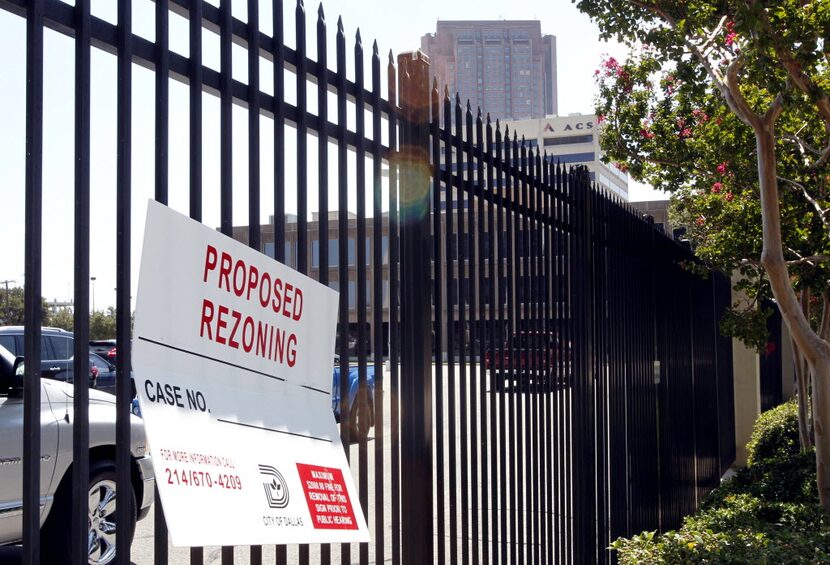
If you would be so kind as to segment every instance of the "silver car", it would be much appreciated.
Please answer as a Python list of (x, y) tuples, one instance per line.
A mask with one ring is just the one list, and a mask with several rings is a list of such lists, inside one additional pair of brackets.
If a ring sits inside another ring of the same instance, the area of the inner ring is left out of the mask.
[[(41, 390), (41, 528), (44, 562), (55, 563), (67, 561), (70, 548), (73, 385), (64, 382), (41, 379)], [(89, 564), (104, 565), (115, 561), (115, 429), (116, 413), (114, 395), (90, 389), (89, 418), (90, 468), (89, 491)], [(19, 543), (22, 537), (23, 431), (22, 358), (15, 358), (4, 348), (0, 346), (0, 545)], [(131, 415), (131, 486), (136, 506), (130, 530), (131, 537), (137, 520), (146, 516), (153, 501), (155, 480), (141, 419)]]

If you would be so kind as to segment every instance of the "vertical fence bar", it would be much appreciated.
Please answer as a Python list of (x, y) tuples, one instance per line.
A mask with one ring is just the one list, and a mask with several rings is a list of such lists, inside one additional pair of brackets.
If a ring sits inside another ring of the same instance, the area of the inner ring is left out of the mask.
[(430, 274), (429, 219), (429, 143), (428, 139), (429, 101), (429, 64), (422, 53), (400, 55), (402, 108), (405, 127), (410, 133), (403, 138), (407, 145), (401, 147), (404, 177), (402, 200), (407, 206), (403, 209), (401, 239), (403, 260), (402, 267), (404, 284), (402, 290), (402, 317), (406, 339), (402, 349), (403, 389), (402, 399), (404, 419), (402, 457), (402, 553), (408, 563), (417, 564), (433, 562), (433, 514), (432, 497), (423, 495), (432, 492), (432, 383), (430, 342), (431, 328), (429, 286), (424, 279)]
[[(79, 376), (89, 374), (89, 315), (83, 315), (89, 312), (90, 188), (90, 87), (91, 66), (90, 45), (90, 8), (88, 0), (80, 0), (75, 7), (75, 158), (74, 301), (75, 312), (73, 349), (74, 361), (74, 374)], [(87, 565), (89, 556), (89, 504), (88, 500), (89, 474), (89, 381), (84, 378), (76, 378), (74, 388), (73, 411), (71, 529), (71, 561), (73, 565)]]
[(449, 259), (449, 253), (445, 254), (442, 261), (442, 242), (449, 239), (443, 237), (443, 223), (442, 201), (445, 206), (448, 200), (442, 200), (442, 195), (450, 193), (451, 175), (447, 161), (441, 163), (441, 143), (448, 147), (449, 125), (447, 121), (449, 101), (446, 91), (443, 99), (445, 127), (440, 129), (440, 102), (437, 79), (434, 79), (431, 97), (431, 128), (433, 180), (432, 205), (433, 269), (434, 354), (435, 372), (435, 427), (436, 433), (435, 464), (436, 530), (436, 539), (437, 562), (446, 563), (444, 469), (444, 444), (443, 440), (444, 412), (444, 369), (443, 365), (444, 345), (444, 316), (442, 295), (443, 273), (443, 266)]
[[(384, 391), (383, 364), (384, 341), (383, 318), (384, 303), (383, 282), (384, 261), (383, 252), (382, 174), (381, 111), (381, 76), (378, 44), (374, 41), (371, 61), (372, 77), (372, 145), (373, 167), (373, 295), (374, 361), (375, 389), (373, 402), (375, 431), (374, 446), (375, 469), (374, 473), (375, 489), (374, 500), (375, 506), (374, 527), (376, 561), (385, 559), (385, 535), (384, 450), (385, 446), (384, 433)], [(387, 251), (389, 244), (387, 235)]]
[(130, 0), (120, 0), (118, 5), (117, 118), (117, 202), (116, 219), (118, 236), (116, 246), (117, 295), (116, 300), (116, 335), (119, 352), (117, 359), (116, 394), (117, 399), (116, 432), (116, 482), (117, 488), (116, 511), (116, 547), (117, 559), (120, 564), (128, 564), (130, 555), (131, 495), (130, 488), (122, 488), (130, 483), (130, 410), (131, 326), (131, 303), (130, 299), (131, 267), (131, 155), (132, 72), (132, 6)]
[(387, 84), (390, 107), (388, 139), (390, 148), (389, 197), (390, 298), (389, 309), (390, 343), (390, 388), (391, 462), (392, 533), (392, 565), (401, 565), (401, 534), (400, 457), (401, 453), (399, 417), (399, 371), (401, 341), (399, 323), (399, 309), (400, 305), (399, 288), (400, 265), (399, 232), (399, 211), (400, 201), (398, 189), (398, 163), (393, 164), (393, 158), (397, 160), (399, 123), (398, 114), (397, 75), (394, 58), (390, 50), (387, 67)]
[(24, 381), (23, 494), (23, 561), (25, 565), (38, 565), (40, 561), (40, 460), (41, 442), (40, 411), (41, 399), (40, 376), (42, 312), (41, 303), (42, 267), (41, 263), (42, 243), (42, 173), (43, 139), (43, 1), (33, 0), (27, 7), (26, 111), (25, 220), (24, 358), (26, 359)]
[(487, 292), (486, 305), (488, 310), (487, 323), (487, 343), (486, 354), (489, 354), (489, 382), (490, 386), (489, 409), (489, 445), (490, 482), (483, 480), (484, 485), (491, 485), (490, 509), (491, 547), (485, 549), (485, 565), (489, 565), (486, 559), (489, 551), (494, 564), (499, 562), (499, 545), (501, 540), (498, 529), (500, 508), (499, 501), (500, 484), (498, 470), (498, 455), (502, 451), (503, 445), (499, 443), (498, 428), (497, 395), (500, 398), (496, 360), (501, 344), (496, 341), (496, 306), (499, 270), (496, 264), (496, 235), (495, 214), (498, 209), (497, 199), (499, 188), (494, 181), (494, 166), (498, 157), (494, 144), (493, 128), (489, 113), (486, 118), (486, 147), (485, 151), (486, 173), (486, 184), (484, 189), (488, 197), (485, 233), (487, 247), (486, 252), (487, 272), (486, 276)]
[[(309, 274), (308, 257), (308, 182), (307, 133), (308, 129), (306, 117), (307, 107), (307, 57), (306, 34), (306, 16), (304, 0), (297, 0), (295, 11), (296, 56), (296, 91), (297, 109), (296, 132), (297, 153), (296, 158), (297, 190), (296, 194), (297, 202), (297, 270), (304, 275)], [(310, 556), (310, 549), (308, 544), (299, 544), (299, 565), (308, 565)], [(327, 245), (327, 234), (318, 234), (318, 246)]]
[[(366, 181), (365, 164), (366, 158), (365, 131), (364, 61), (361, 35), (359, 29), (356, 33), (354, 50), (355, 62), (356, 167), (356, 193), (357, 215), (356, 223), (357, 303), (358, 371), (357, 422), (368, 421), (367, 364), (367, 355), (366, 346), (367, 340), (366, 325), (367, 295), (366, 291), (367, 275), (366, 204)], [(368, 520), (368, 450), (365, 436), (360, 431), (358, 437), (358, 481), (360, 502), (364, 517)], [(359, 545), (359, 556), (361, 565), (368, 564), (368, 544), (364, 543)]]
[(459, 377), (461, 452), (461, 553), (463, 565), (469, 565), (470, 561), (470, 434), (470, 414), (468, 410), (469, 381), (467, 348), (468, 348), (467, 329), (468, 295), (469, 279), (467, 271), (468, 253), (469, 249), (467, 208), (472, 205), (472, 197), (471, 193), (473, 166), (471, 151), (472, 147), (472, 117), (470, 103), (468, 98), (464, 115), (465, 127), (458, 132), (460, 140), (463, 132), (464, 169), (459, 156), (459, 163), (458, 220), (458, 249), (459, 313)]
[[(189, 131), (190, 150), (189, 173), (190, 184), (189, 191), (189, 209), (190, 217), (198, 221), (202, 221), (202, 86), (203, 79), (202, 72), (202, 2), (194, 2), (189, 9), (189, 52), (190, 56), (189, 65), (189, 108), (190, 112)], [(190, 565), (202, 565), (204, 558), (203, 547), (191, 547), (190, 552)], [(157, 498), (155, 508), (161, 508)]]
[[(456, 431), (456, 409), (457, 399), (455, 377), (456, 373), (455, 368), (456, 338), (461, 342), (456, 321), (456, 307), (460, 319), (463, 306), (459, 292), (462, 273), (461, 245), (458, 236), (461, 231), (462, 220), (458, 219), (458, 228), (453, 228), (453, 216), (459, 217), (459, 200), (462, 187), (464, 157), (462, 152), (461, 99), (456, 92), (454, 105), (455, 133), (453, 137), (455, 153), (456, 172), (454, 185), (447, 194), (447, 238), (449, 247), (448, 292), (450, 296), (447, 301), (449, 334), (452, 338), (447, 344), (447, 376), (448, 382), (447, 409), (447, 418), (449, 422), (449, 431), (448, 454), (450, 462), (450, 563), (458, 563), (458, 472), (454, 463), (458, 458)], [(447, 167), (452, 172), (452, 147), (450, 147)], [(456, 196), (453, 200), (453, 188)], [(459, 351), (464, 345), (459, 345)]]
[(515, 162), (515, 144), (510, 141), (509, 129), (505, 127), (504, 143), (505, 147), (505, 223), (505, 231), (499, 230), (499, 234), (504, 233), (506, 241), (506, 268), (505, 272), (507, 301), (506, 306), (505, 348), (508, 359), (502, 361), (505, 378), (505, 391), (510, 386), (507, 411), (508, 435), (506, 440), (509, 445), (508, 457), (509, 465), (509, 502), (505, 508), (509, 508), (510, 523), (509, 550), (511, 565), (515, 565), (518, 561), (517, 551), (519, 547), (517, 525), (517, 485), (516, 476), (518, 464), (516, 433), (517, 416), (516, 409), (516, 386), (517, 380), (516, 351), (513, 337), (516, 322), (515, 307), (514, 262), (514, 247), (515, 237), (513, 217), (516, 201), (513, 190), (515, 186), (513, 169)]
[[(262, 251), (261, 240), (260, 213), (260, 84), (259, 61), (260, 42), (259, 21), (259, 5), (258, 0), (248, 0), (248, 33), (247, 37), (248, 45), (247, 51), (248, 59), (248, 199), (248, 245), (258, 252)], [(250, 565), (262, 565), (262, 546), (250, 546)]]
[[(329, 164), (328, 153), (328, 81), (327, 32), (324, 12), (322, 3), (318, 6), (316, 31), (317, 37), (317, 94), (318, 122), (317, 126), (318, 134), (318, 234), (319, 264), (318, 279), (321, 284), (329, 286), (329, 270), (330, 266), (329, 247), (329, 189), (328, 168)], [(331, 558), (331, 544), (323, 544), (320, 548), (320, 561), (322, 565), (329, 565)]]
[(565, 347), (560, 334), (556, 331), (554, 315), (555, 295), (555, 275), (552, 267), (555, 254), (553, 247), (553, 235), (555, 227), (555, 218), (553, 213), (552, 172), (551, 164), (545, 151), (542, 156), (541, 165), (545, 171), (542, 183), (543, 215), (544, 222), (542, 240), (544, 248), (542, 255), (542, 263), (544, 286), (544, 307), (543, 311), (545, 332), (554, 343), (552, 357), (547, 360), (546, 371), (547, 386), (545, 390), (543, 427), (544, 431), (545, 457), (544, 468), (545, 492), (544, 505), (546, 518), (544, 523), (545, 551), (543, 558), (549, 562), (555, 560), (554, 548), (558, 545), (554, 540), (555, 509), (554, 504), (554, 455), (556, 446), (555, 433), (556, 422), (554, 418), (553, 406), (559, 393), (559, 378), (558, 367), (564, 354)]
[[(282, 0), (274, 0), (272, 6), (273, 34), (273, 69), (274, 113), (274, 212), (273, 220), (274, 228), (274, 258), (280, 262), (287, 263), (291, 258), (286, 256), (285, 211), (285, 139), (284, 106), (282, 102), (284, 98), (284, 9)], [(287, 546), (283, 544), (276, 547), (275, 552), (275, 565), (287, 565)]]
[[(479, 549), (478, 529), (474, 521), (473, 554), (474, 564), (478, 565), (480, 552), (484, 564), (489, 565), (489, 541), (488, 488), (489, 484), (488, 467), (488, 448), (492, 439), (488, 436), (487, 384), (487, 374), (485, 365), (486, 331), (485, 271), (489, 266), (486, 261), (484, 244), (486, 240), (485, 211), (486, 204), (485, 191), (488, 187), (484, 172), (486, 157), (482, 115), (479, 107), (476, 120), (476, 177), (477, 181), (476, 194), (477, 199), (476, 210), (476, 254), (478, 258), (477, 268), (471, 268), (477, 275), (473, 296), (477, 297), (477, 304), (474, 328), (478, 337), (478, 358), (476, 362), (478, 377), (476, 384), (479, 395), (481, 437), (477, 445), (480, 450), (481, 472), (480, 492), (481, 508), (481, 549)], [(475, 498), (478, 494), (478, 489), (474, 489), (474, 517), (479, 515), (479, 507)]]
[(505, 357), (506, 348), (505, 321), (505, 306), (507, 302), (506, 271), (507, 265), (500, 241), (506, 241), (508, 234), (505, 230), (506, 192), (504, 188), (505, 152), (500, 124), (497, 120), (495, 135), (495, 151), (496, 177), (495, 192), (499, 197), (500, 204), (495, 211), (496, 217), (496, 234), (493, 240), (493, 254), (498, 262), (495, 271), (498, 290), (498, 323), (496, 327), (496, 356), (493, 362), (496, 372), (496, 390), (500, 393), (498, 401), (499, 427), (499, 506), (501, 510), (499, 519), (500, 563), (504, 565), (508, 563), (509, 548), (508, 543), (508, 485), (507, 456), (509, 440), (507, 436), (506, 399), (507, 369)]
[[(232, 147), (233, 142), (232, 119), (232, 6), (231, 0), (220, 0), (220, 73), (220, 216), (221, 230), (223, 234), (232, 237), (232, 229), (233, 182), (232, 171), (233, 162)], [(232, 565), (234, 558), (234, 547), (226, 546), (221, 549), (221, 565)]]
[[(156, 62), (155, 85), (156, 119), (155, 192), (155, 199), (166, 205), (168, 201), (169, 91), (169, 0), (156, 0)], [(154, 564), (159, 565), (166, 565), (168, 558), (168, 536), (166, 520), (157, 487), (154, 494)]]
[[(348, 460), (350, 453), (350, 416), (348, 412), (349, 384), (349, 353), (348, 349), (349, 323), (348, 260), (348, 173), (347, 152), (348, 148), (346, 140), (347, 130), (347, 93), (345, 37), (342, 18), (338, 18), (338, 29), (336, 37), (337, 101), (338, 125), (337, 129), (338, 155), (338, 273), (340, 293), (338, 330), (340, 363), (340, 427), (342, 443)], [(341, 562), (350, 563), (350, 544), (341, 544)]]

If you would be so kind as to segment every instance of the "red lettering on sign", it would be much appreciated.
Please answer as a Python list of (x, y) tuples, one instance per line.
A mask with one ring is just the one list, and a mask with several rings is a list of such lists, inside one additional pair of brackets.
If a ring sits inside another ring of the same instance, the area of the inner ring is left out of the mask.
[(341, 469), (297, 463), (297, 468), (314, 529), (339, 530), (357, 530), (358, 526)]

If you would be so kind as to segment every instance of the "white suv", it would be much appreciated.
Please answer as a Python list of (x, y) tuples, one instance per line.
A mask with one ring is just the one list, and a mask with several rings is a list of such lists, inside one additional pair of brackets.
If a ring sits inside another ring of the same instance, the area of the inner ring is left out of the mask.
[[(67, 563), (70, 549), (73, 386), (65, 382), (41, 379), (41, 531), (43, 538), (42, 547), (44, 563)], [(90, 469), (89, 492), (89, 564), (104, 565), (115, 561), (115, 425), (116, 419), (115, 396), (90, 389), (89, 418)], [(19, 543), (22, 537), (23, 431), (22, 361), (0, 345), (0, 545)], [(153, 500), (155, 480), (141, 419), (131, 415), (131, 487), (134, 503), (130, 533), (132, 538), (136, 520), (147, 516)]]

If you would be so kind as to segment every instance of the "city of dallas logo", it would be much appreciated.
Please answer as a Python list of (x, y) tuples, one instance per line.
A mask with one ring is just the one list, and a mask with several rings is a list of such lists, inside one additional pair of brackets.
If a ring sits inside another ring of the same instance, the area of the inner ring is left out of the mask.
[(260, 464), (259, 469), (264, 480), (263, 485), (268, 505), (271, 508), (278, 509), (287, 508), (289, 501), (289, 491), (285, 479), (277, 469), (272, 466)]

